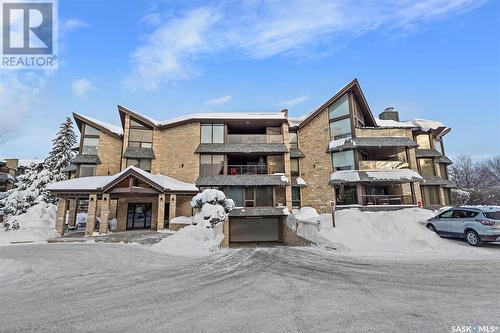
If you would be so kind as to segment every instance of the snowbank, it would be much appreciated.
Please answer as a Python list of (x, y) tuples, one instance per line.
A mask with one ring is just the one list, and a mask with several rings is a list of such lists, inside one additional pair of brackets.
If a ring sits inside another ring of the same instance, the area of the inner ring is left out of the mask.
[[(337, 227), (333, 228), (331, 214), (322, 214), (314, 218), (311, 210), (307, 215), (303, 207), (298, 215), (288, 216), (287, 223), (290, 227), (294, 225), (298, 235), (315, 243), (324, 248), (333, 248), (344, 254), (359, 256), (382, 257), (430, 255), (437, 258), (462, 257), (468, 254), (474, 255), (483, 254), (491, 256), (491, 252), (441, 238), (434, 233), (429, 231), (425, 226), (425, 221), (434, 215), (433, 211), (417, 208), (411, 208), (394, 211), (367, 212), (356, 209), (349, 209), (337, 211), (335, 215)], [(302, 220), (304, 214), (308, 218)]]
[(190, 225), (181, 229), (171, 236), (164, 239), (160, 242), (151, 246), (150, 249), (156, 252), (160, 252), (170, 254), (182, 256), (199, 257), (207, 256), (219, 249), (220, 244), (224, 238), (223, 231), (223, 223), (219, 223), (213, 227), (215, 228), (208, 228), (197, 225)]
[(193, 224), (194, 218), (193, 216), (177, 216), (179, 217), (175, 217), (168, 222), (171, 224), (183, 224), (188, 225)]
[(0, 245), (5, 245), (17, 242), (41, 243), (58, 236), (57, 232), (55, 230), (55, 224), (57, 212), (57, 206), (52, 204), (42, 202), (28, 209), (26, 213), (20, 215), (8, 217), (5, 222), (11, 223), (18, 222), (20, 229), (7, 231), (4, 230), (4, 224), (0, 224)]

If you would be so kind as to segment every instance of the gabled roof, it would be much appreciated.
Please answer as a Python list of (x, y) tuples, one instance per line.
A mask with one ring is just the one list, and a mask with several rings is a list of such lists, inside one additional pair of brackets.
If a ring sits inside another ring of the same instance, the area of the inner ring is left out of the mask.
[(124, 114), (128, 114), (132, 117), (153, 127), (160, 128), (167, 128), (195, 121), (202, 121), (217, 120), (221, 121), (226, 120), (250, 120), (254, 119), (263, 120), (278, 120), (283, 122), (287, 121), (287, 115), (283, 112), (223, 112), (225, 113), (215, 112), (201, 113), (191, 114), (174, 118), (169, 120), (161, 121), (156, 120), (133, 111), (123, 106), (118, 105), (118, 109), (120, 113), (122, 124), (124, 124)]
[(291, 125), (301, 128), (332, 104), (349, 91), (352, 91), (357, 98), (361, 110), (365, 117), (365, 121), (367, 122), (367, 126), (376, 126), (376, 122), (371, 111), (357, 79), (354, 79), (349, 83), (341, 89), (333, 96), (327, 101), (317, 108), (310, 113), (303, 117), (299, 118), (292, 118)]
[(82, 128), (80, 124), (85, 123), (90, 125), (112, 135), (119, 137), (123, 136), (123, 130), (121, 127), (111, 124), (98, 120), (92, 118), (87, 116), (76, 113), (73, 113), (73, 116), (77, 125), (81, 132)]
[(76, 178), (51, 184), (47, 188), (48, 190), (55, 193), (70, 192), (95, 192), (100, 193), (108, 190), (126, 178), (132, 175), (144, 181), (160, 191), (167, 192), (167, 191), (182, 192), (190, 192), (194, 193), (198, 192), (197, 187), (193, 184), (182, 182), (171, 177), (159, 174), (154, 175), (148, 172), (133, 166), (130, 166), (120, 172), (111, 176), (99, 176)]

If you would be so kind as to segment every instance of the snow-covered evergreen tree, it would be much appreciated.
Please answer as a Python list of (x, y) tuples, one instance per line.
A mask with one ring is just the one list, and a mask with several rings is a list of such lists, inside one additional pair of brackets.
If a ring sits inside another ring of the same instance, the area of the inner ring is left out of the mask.
[(48, 156), (42, 164), (32, 164), (26, 174), (19, 177), (14, 189), (8, 192), (8, 196), (0, 201), (0, 206), (6, 215), (18, 215), (26, 212), (28, 208), (37, 204), (42, 201), (49, 203), (56, 203), (56, 199), (50, 195), (46, 188), (48, 184), (66, 179), (66, 175), (62, 172), (69, 163), (73, 155), (71, 148), (76, 142), (76, 136), (74, 132), (71, 119), (67, 118), (60, 126), (60, 130), (53, 141), (53, 147)]

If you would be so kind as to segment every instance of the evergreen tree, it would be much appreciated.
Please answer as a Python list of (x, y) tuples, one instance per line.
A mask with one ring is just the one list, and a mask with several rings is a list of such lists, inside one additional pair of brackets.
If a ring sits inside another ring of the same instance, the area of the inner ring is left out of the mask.
[(74, 132), (71, 119), (67, 118), (60, 126), (60, 130), (53, 141), (53, 147), (47, 158), (40, 164), (31, 164), (27, 173), (19, 177), (14, 189), (8, 192), (8, 196), (0, 201), (0, 206), (6, 215), (18, 215), (26, 212), (28, 208), (37, 204), (42, 201), (49, 203), (56, 203), (56, 199), (46, 190), (48, 184), (66, 179), (66, 175), (62, 172), (66, 166), (68, 166), (73, 156), (71, 149), (76, 142), (76, 136)]

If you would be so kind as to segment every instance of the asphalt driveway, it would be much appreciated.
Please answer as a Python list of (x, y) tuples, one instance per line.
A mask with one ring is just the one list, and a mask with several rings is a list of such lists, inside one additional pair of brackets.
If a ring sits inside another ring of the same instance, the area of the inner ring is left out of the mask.
[(229, 249), (203, 259), (173, 257), (152, 252), (140, 245), (71, 243), (0, 247), (0, 260), (13, 262), (20, 267), (18, 272), (0, 275), (0, 332), (34, 331), (39, 332), (325, 332), (451, 332), (453, 325), (500, 325), (500, 308), (498, 304), (500, 281), (500, 255), (484, 261), (392, 260), (359, 259), (344, 257), (328, 252), (278, 246), (270, 248), (243, 248)]

